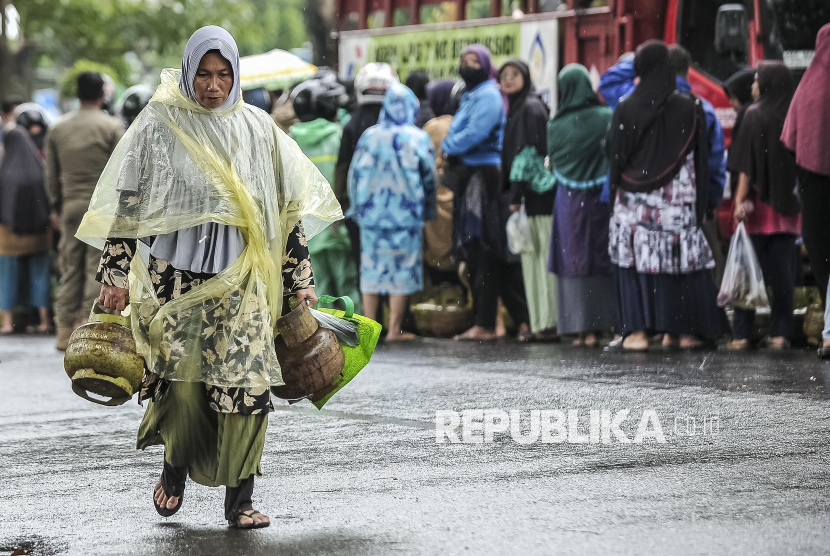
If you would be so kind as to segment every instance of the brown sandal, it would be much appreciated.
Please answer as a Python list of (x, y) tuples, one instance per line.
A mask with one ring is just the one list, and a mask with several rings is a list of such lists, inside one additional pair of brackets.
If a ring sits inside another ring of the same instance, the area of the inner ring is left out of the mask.
[(762, 346), (766, 349), (777, 351), (782, 351), (790, 349), (791, 346), (789, 341), (785, 338), (783, 342), (779, 343), (777, 342), (773, 342), (770, 337), (766, 337), (762, 342)]
[(743, 339), (732, 339), (724, 345), (724, 350), (729, 351), (749, 351), (752, 347), (749, 341), (744, 342)]

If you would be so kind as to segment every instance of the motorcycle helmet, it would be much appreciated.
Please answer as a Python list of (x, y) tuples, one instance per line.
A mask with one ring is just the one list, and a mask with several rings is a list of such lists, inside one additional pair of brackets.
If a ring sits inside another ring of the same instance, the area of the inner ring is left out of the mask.
[(128, 88), (122, 95), (116, 104), (115, 112), (125, 123), (128, 128), (148, 103), (155, 91), (149, 86), (140, 84)]
[(355, 88), (358, 105), (369, 104), (378, 104), (383, 102), (383, 98), (389, 85), (395, 82), (399, 82), (399, 78), (393, 69), (387, 63), (369, 63), (360, 70), (355, 79)]
[(319, 66), (315, 74), (310, 78), (313, 79), (326, 81), (327, 80), (335, 81), (339, 81), (339, 78), (337, 72), (327, 66)]
[(17, 113), (16, 121), (18, 125), (25, 127), (28, 131), (34, 126), (39, 126), (45, 129), (47, 125), (41, 112), (33, 109), (27, 109)]
[(272, 110), (273, 106), (270, 92), (265, 88), (257, 88), (255, 89), (246, 90), (242, 92), (243, 100), (245, 103), (261, 109), (270, 114)]
[(38, 149), (43, 149), (47, 130), (49, 126), (47, 114), (43, 108), (33, 103), (24, 103), (16, 108), (14, 112), (15, 116), (15, 120), (18, 125), (23, 127), (27, 130)]
[(302, 122), (306, 122), (321, 118), (331, 121), (335, 120), (339, 109), (348, 102), (348, 96), (345, 87), (336, 80), (324, 76), (322, 79), (310, 79), (296, 86), (291, 93), (290, 98), (295, 114)]
[(22, 116), (24, 120), (27, 118), (33, 118), (37, 121), (41, 121), (47, 127), (53, 124), (56, 119), (45, 108), (38, 104), (33, 102), (26, 102), (16, 106), (12, 112), (18, 124), (26, 127), (26, 124), (18, 120), (24, 113), (28, 115)]

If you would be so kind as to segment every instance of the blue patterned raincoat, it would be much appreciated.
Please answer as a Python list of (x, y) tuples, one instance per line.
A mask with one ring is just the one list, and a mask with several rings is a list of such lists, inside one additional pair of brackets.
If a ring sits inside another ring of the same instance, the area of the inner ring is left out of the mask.
[(422, 235), (424, 221), (436, 219), (436, 172), (433, 145), (427, 133), (414, 126), (420, 105), (414, 93), (403, 85), (396, 84), (388, 89), (377, 125), (370, 128), (363, 134), (358, 142), (348, 175), (348, 190), (351, 203), (347, 215), (357, 221), (361, 230), (361, 292), (384, 294), (411, 294), (423, 288)]

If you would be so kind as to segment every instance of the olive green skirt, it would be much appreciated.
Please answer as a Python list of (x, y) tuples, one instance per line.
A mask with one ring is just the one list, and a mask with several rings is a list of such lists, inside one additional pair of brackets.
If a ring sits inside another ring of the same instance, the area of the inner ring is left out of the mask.
[(137, 448), (142, 450), (151, 445), (164, 445), (166, 462), (175, 467), (187, 467), (190, 478), (201, 485), (212, 487), (223, 485), (233, 487), (252, 475), (261, 476), (260, 464), (267, 426), (267, 414), (251, 415), (220, 413), (210, 409), (206, 386), (202, 383), (174, 381), (158, 402), (150, 401), (138, 432)]

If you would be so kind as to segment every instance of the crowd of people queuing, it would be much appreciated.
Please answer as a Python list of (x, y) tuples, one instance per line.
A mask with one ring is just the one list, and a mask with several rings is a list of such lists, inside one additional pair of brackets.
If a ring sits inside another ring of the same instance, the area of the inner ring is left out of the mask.
[[(388, 342), (413, 339), (408, 297), (429, 285), (462, 284), (469, 289), (474, 317), (472, 327), (454, 337), (460, 341), (488, 341), (506, 336), (505, 312), (523, 341), (558, 341), (566, 334), (576, 346), (600, 346), (602, 335), (614, 332), (607, 351), (645, 351), (656, 344), (666, 349), (707, 349), (731, 334), (725, 348), (739, 350), (753, 347), (754, 311), (735, 307), (732, 325), (716, 300), (726, 255), (716, 216), (729, 178), (734, 224), (744, 223), (772, 292), (770, 330), (762, 344), (773, 349), (787, 348), (796, 336), (793, 313), (798, 260), (797, 238), (802, 236), (822, 299), (826, 303), (830, 262), (830, 225), (824, 215), (830, 205), (830, 160), (822, 135), (830, 132), (830, 108), (821, 96), (830, 84), (830, 25), (819, 32), (815, 57), (796, 91), (791, 71), (780, 61), (766, 61), (740, 70), (723, 84), (737, 114), (728, 154), (723, 131), (711, 103), (691, 93), (689, 52), (651, 40), (625, 55), (594, 84), (586, 67), (570, 63), (558, 75), (558, 100), (554, 114), (536, 92), (527, 63), (513, 59), (496, 68), (486, 47), (472, 44), (462, 51), (458, 80), (429, 81), (425, 72), (411, 72), (402, 85), (392, 67), (374, 62), (362, 68), (350, 89), (329, 69), (289, 89), (273, 116), (331, 184), (346, 217), (307, 242), (311, 261), (291, 271), (300, 284), (314, 272), (313, 284), (320, 294), (351, 297), (367, 316), (380, 318), (382, 305), (388, 304)], [(49, 128), (38, 111), (3, 102), (3, 158), (0, 167), (0, 335), (13, 332), (11, 312), (21, 291), (40, 313), (30, 332), (50, 333), (50, 244), (59, 236), (54, 312), (60, 350), (99, 294), (100, 252), (74, 237), (98, 179), (124, 131), (124, 122), (102, 112), (103, 79), (89, 71), (77, 80), (81, 109)], [(520, 253), (511, 252), (506, 230), (508, 218), (521, 212), (528, 240)], [(237, 238), (228, 236), (216, 244), (219, 251), (238, 252)], [(830, 357), (830, 304), (821, 351)]]
[[(794, 339), (794, 296), (799, 260), (796, 244), (802, 230), (800, 189), (812, 185), (813, 195), (820, 196), (822, 175), (806, 167), (821, 168), (822, 152), (811, 139), (795, 140), (828, 125), (820, 118), (798, 122), (810, 94), (826, 75), (827, 29), (818, 36), (816, 57), (796, 96), (791, 72), (782, 62), (770, 61), (740, 71), (724, 85), (738, 115), (727, 158), (724, 133), (711, 103), (691, 94), (689, 53), (683, 48), (649, 40), (603, 75), (596, 93), (586, 68), (572, 63), (558, 75), (558, 104), (553, 117), (534, 89), (527, 64), (513, 59), (495, 69), (489, 51), (479, 44), (466, 47), (460, 61), (461, 82), (431, 82), (423, 95), (424, 76), (409, 76), (422, 106), (428, 104), (435, 119), (420, 118), (433, 139), (440, 184), (453, 198), (447, 253), (465, 267), (474, 308), (474, 325), (455, 339), (485, 341), (505, 335), (498, 308), (502, 303), (524, 341), (556, 341), (563, 335), (575, 335), (574, 345), (596, 346), (602, 333), (616, 331), (606, 350), (643, 351), (655, 342), (665, 349), (710, 349), (731, 333), (726, 349), (741, 350), (752, 347), (754, 310), (735, 307), (732, 327), (716, 298), (726, 258), (716, 218), (730, 173), (734, 227), (744, 222), (772, 293), (770, 329), (762, 344), (770, 349), (786, 349)], [(805, 238), (823, 300), (827, 293), (826, 264), (820, 219), (815, 217)], [(518, 255), (509, 250), (505, 224), (512, 213), (523, 212), (529, 243)], [(349, 192), (376, 188), (387, 180), (385, 166), (373, 167), (373, 178), (363, 185), (347, 180)], [(396, 293), (364, 279), (361, 268), (361, 290), (384, 294)], [(827, 111), (810, 100), (817, 116)], [(362, 265), (375, 252), (363, 250)], [(436, 191), (429, 177), (426, 196)], [(820, 352), (827, 355), (828, 334)]]

